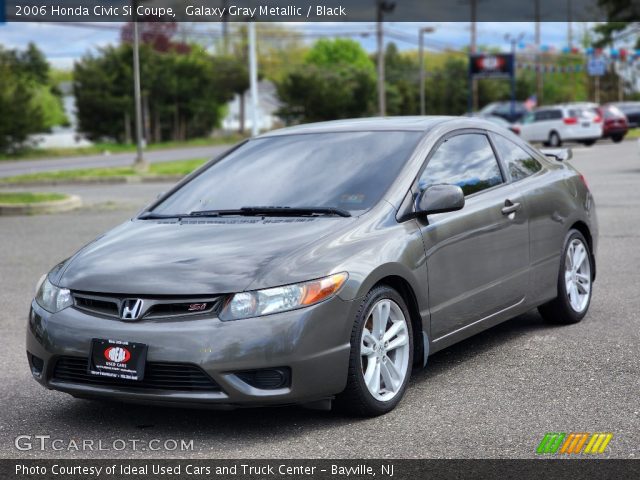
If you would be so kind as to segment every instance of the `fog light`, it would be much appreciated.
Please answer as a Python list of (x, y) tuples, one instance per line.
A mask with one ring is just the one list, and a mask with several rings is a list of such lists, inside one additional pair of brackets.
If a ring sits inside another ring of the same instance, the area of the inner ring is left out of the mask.
[(40, 358), (27, 352), (28, 359), (32, 374), (39, 379), (42, 375), (44, 365), (44, 361)]
[(236, 376), (249, 385), (257, 389), (270, 390), (289, 387), (291, 382), (291, 375), (290, 368), (286, 367), (281, 367), (277, 368), (254, 370), (235, 372)]

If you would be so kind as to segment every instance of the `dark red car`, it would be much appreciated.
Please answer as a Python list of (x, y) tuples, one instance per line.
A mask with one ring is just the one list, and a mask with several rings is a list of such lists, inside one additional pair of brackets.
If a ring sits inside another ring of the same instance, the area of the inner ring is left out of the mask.
[(626, 116), (619, 108), (614, 105), (606, 104), (597, 109), (599, 114), (603, 120), (603, 133), (602, 138), (611, 138), (612, 141), (617, 143), (623, 140), (629, 129), (629, 125)]

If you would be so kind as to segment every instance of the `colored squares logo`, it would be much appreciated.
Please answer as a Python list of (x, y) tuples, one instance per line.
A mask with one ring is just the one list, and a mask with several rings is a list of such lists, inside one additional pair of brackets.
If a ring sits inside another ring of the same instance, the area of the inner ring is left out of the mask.
[(536, 450), (536, 454), (600, 454), (604, 453), (606, 448), (613, 437), (613, 433), (546, 433)]

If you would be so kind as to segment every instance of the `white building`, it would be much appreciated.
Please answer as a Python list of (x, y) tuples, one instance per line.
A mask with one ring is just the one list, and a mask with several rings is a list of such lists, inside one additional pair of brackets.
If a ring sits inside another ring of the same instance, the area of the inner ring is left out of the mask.
[[(280, 107), (280, 102), (277, 96), (275, 85), (271, 81), (263, 80), (258, 83), (258, 126), (261, 131), (271, 130), (282, 125), (281, 121), (275, 114)], [(236, 132), (240, 129), (241, 117), (241, 106), (240, 95), (236, 94), (234, 98), (228, 105), (228, 112), (222, 122), (222, 128), (226, 131)], [(244, 126), (246, 131), (250, 131), (252, 127), (253, 113), (251, 103), (250, 90), (244, 92), (244, 99), (245, 119)]]

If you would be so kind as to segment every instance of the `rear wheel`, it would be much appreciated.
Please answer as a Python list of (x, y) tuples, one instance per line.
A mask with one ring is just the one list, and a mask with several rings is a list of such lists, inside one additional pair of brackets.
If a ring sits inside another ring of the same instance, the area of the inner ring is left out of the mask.
[(624, 135), (622, 134), (616, 134), (611, 136), (611, 140), (615, 143), (619, 143), (624, 139)]
[(595, 144), (596, 142), (596, 140), (592, 139), (588, 140), (586, 140), (581, 143), (586, 146), (591, 146)]
[(552, 147), (559, 147), (562, 145), (562, 141), (558, 133), (554, 131), (553, 131), (549, 134), (549, 138), (547, 143)]
[(355, 321), (351, 337), (351, 350), (347, 386), (336, 400), (337, 406), (353, 414), (364, 416), (377, 416), (391, 411), (400, 401), (406, 389), (410, 375), (413, 362), (413, 335), (409, 313), (403, 298), (392, 288), (385, 286), (379, 286), (370, 291), (364, 300)]
[(543, 318), (549, 322), (567, 324), (576, 323), (583, 319), (589, 308), (592, 292), (593, 269), (592, 264), (592, 256), (587, 242), (582, 234), (576, 230), (570, 230), (565, 241), (558, 279), (558, 296), (551, 301), (539, 307), (538, 309)]

